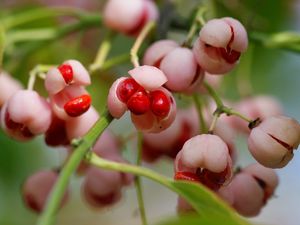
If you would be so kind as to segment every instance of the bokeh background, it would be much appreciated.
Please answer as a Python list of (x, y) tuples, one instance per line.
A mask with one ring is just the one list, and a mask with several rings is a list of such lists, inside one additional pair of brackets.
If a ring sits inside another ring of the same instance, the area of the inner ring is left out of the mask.
[[(48, 168), (59, 167), (65, 158), (64, 149), (53, 149), (46, 147), (41, 137), (27, 143), (18, 143), (5, 136), (0, 130), (0, 225), (31, 225), (35, 223), (37, 216), (24, 207), (21, 197), (22, 182), (35, 171)], [(220, 92), (229, 99), (238, 100), (237, 78), (245, 73), (249, 74), (254, 93), (272, 95), (279, 99), (283, 106), (286, 114), (300, 121), (299, 87), (300, 81), (300, 54), (274, 49), (266, 49), (258, 45), (254, 45), (251, 57), (250, 67), (239, 68), (226, 77)], [(21, 59), (22, 45), (29, 45), (33, 43), (22, 43), (8, 48), (3, 68), (26, 84), (29, 70), (37, 64), (58, 64), (66, 59), (73, 58), (79, 59), (86, 65), (91, 64), (103, 35), (104, 29), (100, 27), (86, 32), (78, 32), (61, 40), (54, 42)], [(245, 24), (249, 24), (250, 32), (257, 30), (269, 33), (287, 30), (300, 31), (300, 1), (292, 0), (215, 0), (208, 3), (213, 2), (218, 16), (233, 16), (240, 19)], [(125, 189), (122, 201), (113, 208), (97, 211), (88, 208), (80, 198), (80, 185), (82, 178), (74, 177), (71, 186), (72, 196), (66, 207), (60, 211), (57, 224), (62, 225), (70, 224), (74, 225), (119, 224), (140, 224), (134, 188)], [(299, 225), (300, 217), (300, 210), (299, 206), (300, 198), (299, 192), (300, 188), (300, 155), (296, 150), (294, 159), (289, 165), (278, 171), (280, 179), (280, 185), (275, 196), (263, 210), (260, 216), (252, 219), (256, 224), (276, 225)], [(143, 180), (147, 215), (151, 224), (174, 215), (177, 196), (162, 187), (147, 180)], [(0, 20), (15, 13), (39, 6), (65, 5), (82, 8), (86, 10), (100, 14), (104, 0), (70, 0), (66, 1), (46, 0), (0, 0)], [(130, 66), (125, 64), (93, 78), (93, 84), (89, 89), (95, 97), (95, 106), (99, 111), (103, 108), (109, 83), (115, 78), (116, 74), (123, 75)], [(159, 4), (173, 3), (180, 16), (187, 17), (195, 5), (208, 2), (203, 1), (179, 0), (166, 2), (162, 0)], [(128, 52), (134, 40), (121, 36), (114, 41), (112, 55)], [(239, 165), (246, 165), (254, 161), (247, 151), (244, 137), (238, 139), (238, 149), (240, 153)], [(168, 176), (172, 176), (172, 163), (166, 159), (163, 159), (153, 165), (144, 165)], [(133, 129), (127, 117), (118, 123), (114, 122), (110, 127), (118, 134), (123, 134)], [(64, 19), (60, 20), (41, 21), (33, 26), (58, 26), (69, 21)], [(134, 145), (128, 144), (126, 154), (130, 161), (135, 153)], [(169, 36), (178, 40), (183, 40), (185, 34), (170, 31)], [(36, 88), (43, 92), (42, 84), (38, 82)]]

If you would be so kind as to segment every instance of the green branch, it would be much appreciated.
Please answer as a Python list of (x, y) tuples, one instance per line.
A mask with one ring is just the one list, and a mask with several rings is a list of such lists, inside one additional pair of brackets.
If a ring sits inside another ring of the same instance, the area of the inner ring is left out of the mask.
[(47, 202), (47, 204), (41, 216), (38, 221), (38, 225), (49, 225), (53, 224), (63, 196), (65, 192), (69, 182), (71, 176), (77, 168), (80, 163), (85, 156), (108, 125), (112, 122), (113, 118), (106, 110), (95, 124), (82, 139), (79, 140), (79, 145), (74, 150), (71, 156), (65, 166), (64, 166), (54, 187), (52, 190)]

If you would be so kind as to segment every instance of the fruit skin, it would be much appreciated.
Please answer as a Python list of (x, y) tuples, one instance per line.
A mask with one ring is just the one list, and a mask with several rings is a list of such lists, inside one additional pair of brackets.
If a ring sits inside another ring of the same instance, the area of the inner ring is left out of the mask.
[(224, 74), (232, 70), (235, 66), (238, 61), (240, 54), (246, 51), (248, 44), (247, 32), (243, 26), (238, 20), (228, 17), (223, 18), (215, 19), (210, 20), (204, 25), (200, 31), (198, 39), (194, 42), (193, 50), (195, 57), (199, 65), (206, 71), (213, 74)]
[[(58, 177), (58, 173), (56, 171), (50, 170), (46, 170), (42, 171), (39, 171), (35, 173), (28, 178), (27, 178), (22, 187), (22, 189), (23, 199), (26, 206), (37, 213), (41, 213), (43, 210), (45, 206), (48, 197)], [(61, 202), (60, 207), (63, 207), (66, 203), (69, 197), (69, 191), (67, 190), (64, 194), (64, 195)]]
[(6, 102), (1, 110), (0, 118), (1, 122), (1, 126), (4, 131), (11, 137), (15, 139), (21, 141), (31, 140), (34, 136), (42, 134), (46, 132), (50, 126), (51, 122), (52, 114), (50, 106), (48, 102), (35, 91), (27, 90), (19, 90)]
[(136, 36), (146, 24), (147, 22), (154, 21), (158, 19), (158, 10), (154, 2), (150, 0), (108, 0), (104, 8), (103, 16), (105, 25), (110, 28), (119, 32), (123, 33), (127, 35)]
[(191, 138), (184, 144), (181, 151), (177, 155), (174, 164), (175, 169), (175, 173), (182, 172), (188, 172), (193, 173), (199, 177), (200, 182), (215, 191), (216, 191), (224, 185), (225, 185), (230, 181), (232, 174), (232, 162), (227, 145), (217, 136), (208, 134), (202, 134)]
[(281, 168), (287, 165), (293, 157), (293, 149), (297, 149), (300, 142), (300, 126), (298, 122), (294, 119), (283, 116), (277, 116), (273, 117), (270, 117), (264, 120), (256, 127), (252, 129), (250, 134), (248, 138), (248, 147), (253, 157), (261, 164), (266, 167), (273, 168)]
[(0, 70), (0, 110), (6, 101), (8, 101), (11, 96), (19, 90), (23, 89), (22, 85), (19, 81), (15, 79), (6, 72)]

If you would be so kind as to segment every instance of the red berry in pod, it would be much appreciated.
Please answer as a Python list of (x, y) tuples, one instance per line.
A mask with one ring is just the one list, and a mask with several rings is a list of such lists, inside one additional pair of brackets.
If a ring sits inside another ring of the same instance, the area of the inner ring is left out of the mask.
[(140, 90), (131, 96), (127, 103), (127, 106), (130, 111), (134, 114), (139, 115), (145, 114), (150, 108), (150, 100), (148, 95), (145, 90)]
[(88, 95), (84, 95), (77, 97), (69, 101), (64, 105), (64, 109), (67, 114), (72, 117), (76, 117), (81, 115), (86, 112), (89, 108), (91, 104), (91, 97)]

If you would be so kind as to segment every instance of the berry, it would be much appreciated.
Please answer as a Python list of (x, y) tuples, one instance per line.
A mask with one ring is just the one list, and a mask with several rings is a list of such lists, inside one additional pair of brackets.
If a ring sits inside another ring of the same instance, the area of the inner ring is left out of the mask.
[(65, 81), (66, 84), (70, 84), (73, 80), (73, 71), (71, 66), (67, 64), (63, 64), (59, 66), (58, 69), (63, 77)]
[(165, 117), (169, 114), (170, 108), (170, 101), (164, 93), (163, 91), (158, 90), (150, 93), (151, 105), (151, 109), (154, 114), (159, 117)]
[(183, 180), (195, 182), (199, 182), (199, 183), (201, 182), (199, 176), (196, 174), (191, 172), (177, 171), (175, 174), (174, 179), (177, 180)]
[(8, 101), (11, 96), (19, 90), (23, 89), (21, 83), (16, 80), (4, 71), (0, 71), (0, 109), (6, 101)]
[(127, 103), (127, 106), (130, 111), (134, 114), (137, 115), (141, 115), (146, 113), (150, 108), (150, 100), (148, 95), (145, 90), (139, 90), (131, 96)]
[(123, 103), (127, 103), (127, 102), (133, 94), (137, 92), (141, 87), (133, 78), (128, 78), (119, 83), (119, 84), (116, 91), (119, 98)]
[(69, 101), (64, 105), (64, 109), (67, 114), (72, 117), (76, 117), (81, 115), (86, 112), (89, 108), (91, 104), (91, 98), (89, 95), (85, 94), (75, 98)]
[[(48, 170), (50, 171), (40, 171), (27, 178), (22, 187), (23, 197), (23, 199), (27, 207), (31, 209), (37, 213), (41, 213), (43, 210), (46, 203), (48, 197), (58, 177), (58, 175), (56, 171)], [(64, 195), (60, 206), (63, 207), (68, 199), (68, 194), (69, 196), (68, 190)]]
[(266, 119), (260, 124), (258, 126), (251, 130), (250, 136), (248, 138), (248, 147), (253, 157), (261, 164), (266, 167), (273, 168), (280, 168), (286, 166), (293, 157), (293, 149), (297, 149), (300, 142), (300, 127), (299, 123), (295, 120), (287, 117), (281, 116), (277, 116), (273, 117), (270, 117)]
[(195, 42), (193, 49), (195, 57), (199, 65), (206, 71), (213, 74), (223, 74), (228, 72), (232, 70), (239, 59), (241, 53), (246, 51), (248, 44), (247, 32), (243, 26), (240, 22), (232, 18), (226, 17), (227, 18), (214, 19), (207, 22), (202, 28), (199, 34), (199, 38)]

